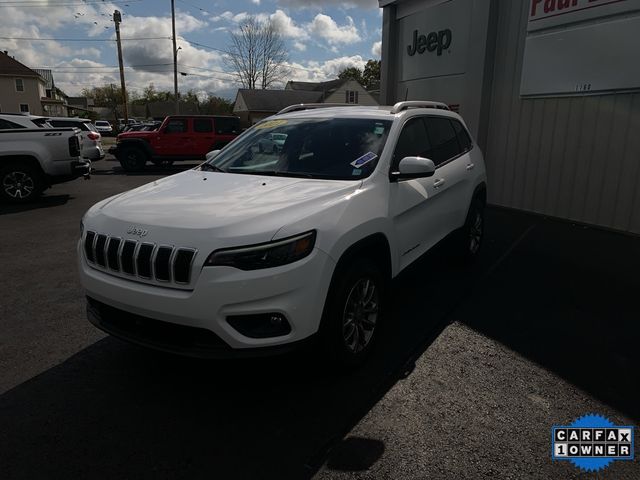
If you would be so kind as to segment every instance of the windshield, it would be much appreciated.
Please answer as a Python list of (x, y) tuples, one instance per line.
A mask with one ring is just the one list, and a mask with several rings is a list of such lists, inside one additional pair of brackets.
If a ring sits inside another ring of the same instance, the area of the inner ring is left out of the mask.
[(302, 177), (346, 180), (359, 179), (369, 176), (374, 170), (387, 138), (392, 122), (388, 120), (343, 118), (327, 119), (276, 119), (266, 120), (258, 124), (223, 150), (220, 154), (205, 164), (203, 168), (213, 168), (217, 171), (261, 175), (298, 176)]

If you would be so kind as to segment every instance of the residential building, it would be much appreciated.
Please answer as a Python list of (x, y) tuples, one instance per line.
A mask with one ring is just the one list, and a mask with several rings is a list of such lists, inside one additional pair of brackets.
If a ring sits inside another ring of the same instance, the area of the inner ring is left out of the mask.
[(67, 95), (61, 90), (56, 87), (53, 77), (52, 71), (48, 69), (32, 69), (45, 80), (45, 95), (42, 96), (40, 100), (42, 107), (43, 114), (47, 116), (53, 116), (60, 117), (69, 115), (67, 104)]
[(0, 52), (0, 111), (6, 113), (27, 113), (35, 115), (44, 115), (41, 99), (46, 96), (46, 80), (35, 71), (29, 68), (9, 55), (7, 51)]
[(356, 104), (368, 106), (374, 106), (379, 104), (376, 98), (363, 87), (360, 83), (355, 80), (349, 79), (337, 79), (323, 82), (308, 82), (290, 81), (286, 84), (285, 90), (318, 92), (322, 93), (321, 103), (341, 103)]
[(293, 90), (269, 90), (247, 89), (239, 89), (236, 98), (234, 106), (233, 113), (239, 117), (244, 125), (252, 125), (263, 119), (276, 113), (282, 109), (292, 104), (309, 103), (319, 103), (323, 101), (323, 92), (319, 91)]

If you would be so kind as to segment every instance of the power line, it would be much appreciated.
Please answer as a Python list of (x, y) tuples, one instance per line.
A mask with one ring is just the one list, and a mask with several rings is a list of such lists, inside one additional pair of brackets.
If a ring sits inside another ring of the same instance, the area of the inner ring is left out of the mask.
[[(227, 55), (233, 55), (233, 54), (225, 50), (215, 47), (190, 40), (186, 38), (182, 38), (186, 41), (193, 45), (212, 50), (221, 52)], [(287, 65), (287, 69), (288, 68), (296, 70), (307, 71), (317, 73), (322, 73), (322, 71), (319, 67), (314, 69), (312, 68), (296, 67), (291, 65)]]
[[(106, 4), (102, 1), (90, 1), (67, 3), (46, 3), (42, 2), (38, 3), (31, 3), (15, 0), (10, 2), (0, 2), (0, 8), (4, 7), (25, 8), (55, 8), (69, 6), (79, 6), (102, 5)], [(141, 0), (110, 0), (109, 3), (114, 4), (124, 4), (124, 6), (128, 6), (128, 4), (143, 1)]]
[[(118, 68), (118, 65), (104, 65), (96, 66), (74, 65), (60, 65), (56, 66), (47, 66), (35, 67), (41, 69), (49, 69), (58, 71), (60, 69), (109, 69)], [(153, 64), (146, 64), (128, 65), (124, 68), (139, 68), (144, 67), (165, 66), (172, 65), (172, 63), (157, 63)]]
[[(0, 39), (5, 40), (39, 41), (70, 41), (93, 42), (115, 42), (115, 39), (107, 39), (85, 38), (47, 38), (25, 37), (0, 37)], [(136, 37), (134, 38), (122, 38), (121, 41), (131, 41), (152, 40), (171, 39), (171, 37)]]

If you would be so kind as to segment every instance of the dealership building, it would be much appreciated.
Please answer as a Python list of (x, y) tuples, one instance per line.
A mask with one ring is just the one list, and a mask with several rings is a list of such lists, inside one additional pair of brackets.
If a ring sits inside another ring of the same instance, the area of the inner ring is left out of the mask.
[(462, 115), (484, 152), (488, 171), (488, 194), (490, 203), (633, 233), (640, 234), (640, 0), (379, 0), (383, 13), (381, 103), (391, 104), (403, 100), (437, 100), (445, 102)]

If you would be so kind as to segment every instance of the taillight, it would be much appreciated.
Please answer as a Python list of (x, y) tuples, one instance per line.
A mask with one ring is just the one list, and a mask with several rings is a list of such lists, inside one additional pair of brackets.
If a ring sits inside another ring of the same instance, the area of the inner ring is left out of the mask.
[(87, 136), (90, 140), (96, 140), (100, 139), (100, 134), (99, 134), (95, 132), (89, 132)]
[(80, 156), (80, 146), (79, 142), (78, 137), (74, 135), (68, 139), (69, 148), (70, 156), (75, 157)]

